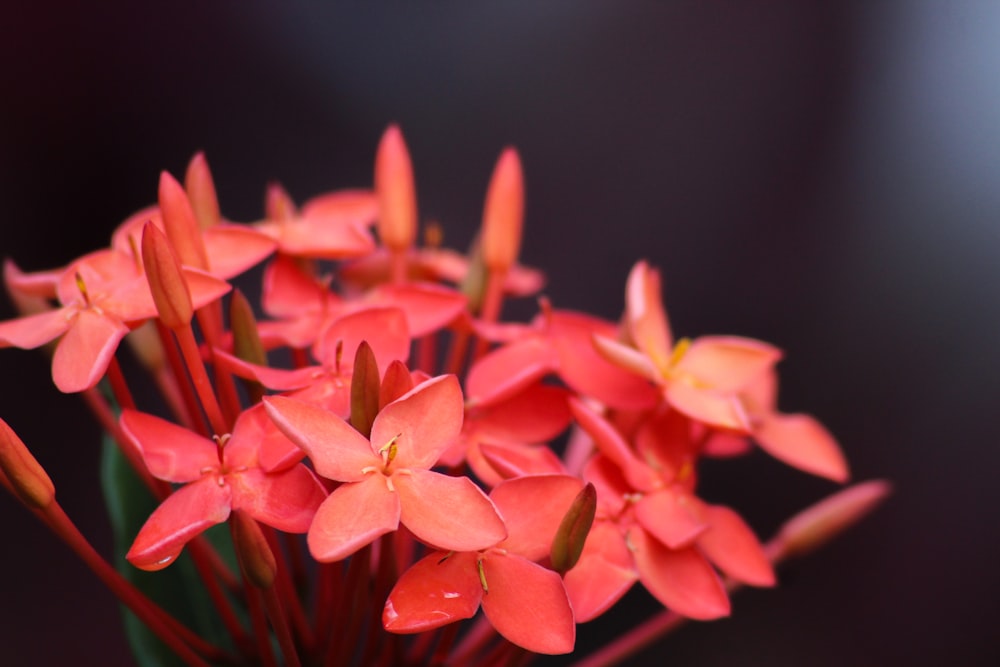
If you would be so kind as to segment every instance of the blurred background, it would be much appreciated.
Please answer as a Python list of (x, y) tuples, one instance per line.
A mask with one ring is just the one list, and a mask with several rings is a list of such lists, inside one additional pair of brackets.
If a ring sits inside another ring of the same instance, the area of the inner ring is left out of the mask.
[[(814, 413), (840, 438), (856, 480), (891, 478), (897, 492), (881, 510), (826, 550), (782, 569), (778, 589), (736, 594), (731, 619), (690, 625), (634, 660), (634, 664), (719, 665), (1000, 665), (1000, 645), (992, 637), (1000, 618), (996, 407), (1000, 392), (1000, 186), (1000, 3), (899, 1), (874, 3), (520, 2), (322, 9), (312, 3), (24, 3), (4, 9), (0, 27), (0, 251), (26, 269), (51, 268), (107, 243), (111, 230), (131, 212), (154, 201), (160, 169), (180, 177), (193, 152), (206, 150), (226, 217), (244, 222), (261, 217), (265, 183), (279, 179), (298, 201), (330, 189), (370, 185), (375, 145), (388, 122), (400, 122), (414, 159), (421, 217), (442, 222), (447, 245), (464, 249), (477, 225), (492, 164), (505, 144), (519, 147), (528, 181), (523, 260), (549, 274), (547, 294), (556, 305), (616, 318), (622, 310), (624, 281), (633, 262), (643, 257), (662, 269), (667, 304), (676, 334), (732, 333), (761, 338), (783, 347), (781, 408)], [(71, 555), (11, 498), (0, 495), (0, 661), (7, 665), (130, 664), (116, 602)], [(43, 355), (0, 350), (0, 413), (33, 449), (54, 478), (62, 503), (104, 554), (112, 542), (97, 483), (99, 434), (79, 399), (54, 390)], [(701, 488), (706, 499), (733, 504), (765, 538), (790, 514), (836, 489), (757, 454), (706, 469)], [(584, 649), (635, 623), (654, 607), (639, 593), (608, 622), (582, 628)], [(3, 296), (0, 319), (15, 314)]]

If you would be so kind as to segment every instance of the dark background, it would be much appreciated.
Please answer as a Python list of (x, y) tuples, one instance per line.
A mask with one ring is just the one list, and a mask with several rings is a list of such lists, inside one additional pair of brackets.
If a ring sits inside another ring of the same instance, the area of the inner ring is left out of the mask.
[[(519, 146), (528, 180), (524, 261), (547, 270), (553, 303), (614, 318), (621, 312), (625, 277), (635, 259), (645, 258), (662, 268), (667, 305), (677, 334), (736, 333), (766, 339), (784, 348), (782, 408), (812, 411), (840, 438), (857, 481), (881, 476), (895, 481), (897, 494), (879, 512), (827, 550), (784, 568), (779, 589), (739, 593), (731, 620), (689, 626), (636, 661), (682, 665), (1000, 665), (1000, 646), (991, 638), (1000, 617), (996, 418), (1000, 287), (1000, 46), (1000, 6), (987, 2), (739, 3), (693, 2), (627, 3), (579, 2), (435, 3), (431, 6), (330, 10), (273, 3), (21, 3), (0, 11), (0, 253), (28, 269), (50, 268), (105, 244), (115, 224), (154, 199), (161, 168), (180, 176), (194, 150), (207, 151), (226, 216), (239, 221), (260, 217), (265, 183), (279, 178), (299, 201), (325, 190), (370, 184), (376, 140), (388, 122), (400, 122), (413, 155), (422, 217), (441, 220), (448, 244), (462, 249), (475, 231), (491, 166), (503, 145)], [(0, 497), (0, 662), (6, 665), (129, 664), (115, 601), (67, 551), (10, 498)], [(62, 503), (103, 552), (111, 545), (97, 484), (98, 432), (77, 398), (56, 393), (42, 355), (0, 350), (0, 413), (30, 445), (53, 476)], [(759, 456), (710, 467), (702, 482), (705, 497), (734, 504), (765, 537), (789, 514), (836, 489)], [(581, 628), (581, 643), (636, 622), (648, 601), (637, 594), (611, 623)], [(0, 318), (14, 315), (4, 299)]]

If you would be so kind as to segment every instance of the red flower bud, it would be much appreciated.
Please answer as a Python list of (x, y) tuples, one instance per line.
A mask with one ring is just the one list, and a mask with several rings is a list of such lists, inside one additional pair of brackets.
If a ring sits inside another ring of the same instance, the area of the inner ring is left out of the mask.
[(377, 150), (375, 168), (375, 186), (379, 207), (378, 231), (383, 244), (394, 251), (403, 251), (412, 246), (415, 240), (417, 225), (417, 206), (412, 166), (409, 154), (399, 127), (391, 124), (383, 135)]
[(143, 227), (142, 242), (142, 256), (148, 282), (160, 319), (164, 325), (174, 330), (182, 328), (190, 324), (193, 314), (193, 308), (189, 290), (181, 270), (180, 263), (167, 237), (152, 223), (148, 223)]
[(39, 509), (45, 509), (53, 502), (55, 494), (54, 486), (50, 478), (22, 441), (4, 421), (0, 418), (0, 468), (10, 484), (11, 488), (26, 505)]
[(482, 253), (485, 264), (492, 271), (505, 272), (516, 263), (520, 247), (524, 210), (524, 188), (522, 167), (517, 151), (512, 148), (506, 148), (498, 159), (488, 188), (484, 210), (482, 226)]

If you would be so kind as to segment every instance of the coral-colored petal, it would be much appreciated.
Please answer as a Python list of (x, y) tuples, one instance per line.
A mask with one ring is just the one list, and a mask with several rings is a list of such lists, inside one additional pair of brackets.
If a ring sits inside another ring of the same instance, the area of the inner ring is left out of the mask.
[(773, 414), (763, 418), (752, 434), (760, 447), (776, 458), (798, 469), (842, 483), (849, 478), (848, 464), (834, 437), (816, 420), (810, 416), (802, 414)]
[(384, 534), (397, 530), (400, 517), (400, 501), (397, 494), (388, 490), (386, 478), (379, 473), (372, 473), (360, 482), (343, 484), (332, 492), (320, 506), (309, 530), (307, 541), (311, 553), (319, 562), (330, 562), (344, 559)]
[(190, 294), (193, 308), (197, 310), (208, 304), (217, 300), (232, 290), (232, 286), (225, 281), (205, 272), (187, 267), (183, 267), (182, 272)]
[(570, 401), (570, 407), (578, 423), (593, 439), (598, 449), (619, 467), (631, 486), (636, 490), (646, 491), (659, 486), (658, 476), (654, 470), (635, 456), (628, 444), (614, 426), (595, 412), (580, 400), (574, 397)]
[(567, 402), (568, 393), (564, 388), (539, 384), (535, 384), (506, 401), (500, 402), (482, 410), (477, 426), (480, 431), (491, 439), (515, 442), (536, 443), (545, 442), (555, 437), (567, 427), (572, 416)]
[(679, 550), (671, 550), (640, 528), (634, 528), (628, 533), (633, 549), (633, 554), (641, 581), (650, 593), (666, 606), (679, 614), (695, 619), (706, 620), (727, 616), (730, 612), (730, 603), (724, 587), (715, 570), (694, 546)]
[(753, 532), (736, 512), (726, 507), (702, 504), (701, 515), (711, 527), (698, 538), (698, 547), (712, 563), (730, 577), (747, 584), (757, 586), (773, 586), (775, 582), (774, 572), (761, 544)]
[(488, 588), (482, 598), (483, 611), (496, 630), (509, 641), (530, 651), (542, 654), (566, 654), (574, 649), (576, 623), (562, 579), (554, 572), (519, 556), (492, 551), (483, 556), (483, 569)]
[(56, 299), (56, 287), (65, 269), (58, 269), (24, 273), (10, 258), (4, 260), (3, 271), (3, 280), (8, 289), (24, 295), (44, 299)]
[(581, 623), (591, 620), (602, 614), (624, 596), (638, 578), (628, 549), (617, 527), (606, 521), (597, 521), (592, 527), (579, 562), (563, 578), (577, 621)]
[(467, 300), (462, 294), (446, 287), (430, 283), (411, 283), (396, 285), (382, 285), (369, 294), (371, 305), (391, 306), (399, 308), (405, 312), (411, 334), (416, 338), (438, 330), (451, 322), (463, 312), (466, 306)]
[(673, 343), (669, 323), (662, 303), (661, 284), (659, 272), (651, 267), (644, 261), (640, 261), (634, 266), (629, 275), (626, 287), (626, 315), (631, 337), (637, 348), (659, 367), (664, 368), (669, 360)]
[(670, 405), (691, 418), (713, 427), (729, 429), (746, 433), (750, 428), (750, 422), (742, 405), (736, 394), (719, 392), (711, 389), (696, 387), (682, 378), (668, 383), (665, 395)]
[(614, 365), (658, 383), (663, 375), (647, 354), (634, 348), (603, 336), (595, 335), (592, 340), (596, 350), (602, 357)]
[(382, 460), (373, 452), (371, 443), (340, 417), (322, 408), (294, 399), (278, 396), (264, 398), (266, 410), (281, 432), (306, 452), (318, 473), (329, 479), (346, 482), (356, 482), (366, 478), (363, 469), (373, 466), (381, 466)]
[(132, 410), (123, 410), (120, 419), (120, 425), (124, 433), (140, 451), (148, 469), (154, 477), (173, 483), (192, 482), (201, 478), (206, 469), (216, 470), (219, 466), (217, 447), (214, 442), (180, 426), (156, 416)]
[(434, 465), (448, 446), (457, 438), (463, 424), (464, 410), (461, 390), (457, 378), (452, 375), (443, 375), (424, 382), (380, 411), (373, 422), (371, 433), (372, 446), (377, 449), (394, 440), (397, 451), (395, 462), (396, 468), (412, 468), (427, 469)]
[(383, 625), (386, 630), (397, 633), (416, 633), (435, 629), (456, 621), (473, 617), (478, 609), (483, 595), (483, 590), (478, 576), (475, 552), (450, 553), (438, 551), (430, 554), (413, 565), (400, 577), (388, 597), (383, 610)]
[(272, 317), (283, 318), (297, 317), (304, 312), (319, 310), (330, 296), (329, 290), (302, 271), (291, 257), (279, 255), (268, 264), (264, 272), (262, 290), (264, 311)]
[(82, 391), (96, 385), (104, 375), (119, 343), (129, 330), (121, 321), (107, 317), (89, 309), (81, 310), (75, 321), (60, 341), (53, 356), (52, 377), (57, 387), (64, 393), (73, 393)]
[(643, 527), (669, 548), (676, 549), (690, 545), (708, 528), (707, 524), (699, 519), (690, 506), (692, 501), (690, 497), (671, 488), (666, 488), (644, 495), (635, 505), (635, 516)]
[(771, 368), (780, 360), (782, 353), (778, 348), (761, 341), (733, 336), (704, 336), (695, 339), (677, 365), (676, 369), (677, 373), (688, 373), (700, 382), (720, 391), (727, 392), (739, 391)]
[(276, 243), (266, 235), (251, 228), (237, 225), (222, 224), (209, 227), (201, 232), (209, 262), (211, 274), (223, 279), (230, 279), (240, 274), (264, 260), (275, 250)]
[(516, 443), (481, 442), (469, 448), (466, 457), (470, 468), (484, 485), (492, 487), (507, 479), (531, 475), (564, 474), (566, 469), (561, 460), (547, 445), (529, 445)]
[(503, 518), (509, 535), (501, 546), (508, 551), (522, 556), (533, 561), (538, 561), (549, 555), (553, 539), (566, 513), (585, 484), (580, 479), (566, 475), (539, 475), (508, 480), (500, 484), (491, 492), (490, 497)]
[(244, 379), (254, 380), (271, 390), (284, 391), (306, 387), (315, 381), (317, 376), (324, 375), (324, 369), (320, 366), (313, 366), (290, 370), (261, 366), (244, 361), (222, 350), (214, 349), (214, 360), (222, 369)]
[(60, 308), (6, 321), (0, 323), (0, 347), (12, 346), (24, 349), (33, 349), (53, 340), (67, 331), (73, 324), (78, 311), (74, 308)]
[(337, 225), (350, 224), (368, 226), (374, 223), (378, 213), (378, 203), (374, 192), (366, 189), (345, 189), (318, 195), (308, 200), (302, 205), (300, 215), (304, 218), (323, 218), (331, 225), (335, 221)]
[(281, 252), (286, 255), (306, 258), (336, 260), (362, 256), (372, 251), (375, 247), (374, 240), (363, 226), (329, 217), (303, 217), (276, 223), (264, 223), (259, 226), (261, 231), (277, 240)]
[(530, 337), (510, 344), (490, 352), (473, 365), (467, 377), (466, 385), (470, 399), (477, 404), (491, 404), (509, 399), (556, 369), (557, 361), (552, 349), (547, 340), (537, 337)]
[(233, 508), (246, 511), (260, 522), (286, 532), (295, 533), (304, 533), (308, 531), (320, 505), (327, 497), (325, 490), (309, 469), (302, 465), (296, 465), (289, 469), (274, 473), (266, 473), (259, 468), (252, 468), (242, 473), (235, 473), (228, 476), (233, 488)]
[(391, 477), (401, 504), (401, 522), (419, 539), (425, 543), (444, 550), (467, 551), (481, 550), (501, 542), (507, 535), (504, 525), (493, 504), (473, 482), (465, 477), (453, 477), (425, 470), (414, 469), (407, 472), (398, 472)]
[(173, 562), (185, 544), (211, 526), (225, 521), (230, 513), (231, 486), (218, 484), (214, 475), (180, 488), (168, 497), (153, 513), (143, 526), (126, 556), (127, 560), (140, 569), (152, 571), (161, 569)]
[(393, 360), (405, 361), (409, 358), (411, 340), (405, 314), (399, 308), (370, 308), (347, 314), (336, 319), (319, 337), (313, 349), (314, 356), (328, 366), (332, 367), (336, 364), (337, 346), (341, 346), (341, 367), (345, 369), (352, 368), (357, 350), (362, 341), (366, 341), (371, 347), (379, 367), (381, 375)]

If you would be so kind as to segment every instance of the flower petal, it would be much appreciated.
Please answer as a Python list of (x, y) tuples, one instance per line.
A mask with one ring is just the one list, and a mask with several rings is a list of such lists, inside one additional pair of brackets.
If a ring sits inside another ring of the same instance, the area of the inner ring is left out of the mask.
[(308, 531), (318, 509), (327, 496), (325, 490), (309, 469), (302, 465), (296, 465), (292, 468), (276, 473), (266, 473), (259, 468), (251, 468), (244, 472), (231, 474), (227, 478), (233, 486), (233, 508), (245, 511), (262, 523), (289, 533), (304, 533)]
[(343, 484), (332, 492), (320, 506), (309, 530), (307, 540), (311, 554), (320, 562), (330, 562), (342, 560), (381, 536), (397, 529), (400, 517), (400, 501), (397, 494), (389, 491), (385, 477), (379, 473), (372, 473), (360, 482)]
[(538, 337), (531, 337), (519, 340), (490, 352), (473, 365), (468, 374), (466, 381), (467, 392), (471, 400), (478, 404), (491, 404), (509, 399), (555, 370), (557, 363), (552, 347), (545, 339)]
[(765, 417), (753, 431), (753, 437), (761, 448), (776, 458), (800, 470), (842, 483), (847, 481), (849, 476), (848, 464), (834, 437), (815, 419), (805, 414), (794, 414), (788, 415), (775, 413)]
[(201, 478), (206, 470), (217, 470), (219, 466), (217, 446), (214, 442), (176, 424), (152, 415), (132, 410), (123, 410), (120, 419), (120, 425), (124, 433), (138, 448), (149, 471), (155, 478), (174, 483), (192, 482)]
[(372, 425), (371, 437), (372, 447), (376, 449), (394, 440), (398, 452), (394, 464), (396, 468), (409, 468), (428, 469), (434, 465), (448, 446), (455, 440), (461, 430), (464, 416), (464, 408), (461, 389), (455, 375), (443, 375), (426, 381), (391, 403), (378, 413)]
[(504, 519), (509, 536), (502, 544), (503, 549), (533, 561), (541, 560), (549, 554), (553, 539), (566, 513), (584, 485), (580, 479), (566, 475), (538, 475), (508, 480), (495, 487), (489, 496)]
[(142, 527), (126, 557), (129, 562), (141, 569), (151, 571), (159, 570), (173, 562), (185, 544), (211, 526), (225, 521), (230, 513), (231, 486), (217, 484), (217, 479), (214, 475), (187, 485), (175, 491), (157, 508)]
[(293, 442), (305, 451), (319, 474), (328, 479), (346, 482), (356, 482), (366, 478), (363, 469), (373, 466), (381, 466), (382, 461), (374, 452), (369, 441), (339, 416), (322, 408), (286, 397), (275, 396), (264, 398), (265, 409), (278, 428)]
[(782, 353), (778, 348), (758, 340), (733, 336), (703, 336), (694, 340), (675, 368), (677, 373), (688, 373), (700, 382), (720, 391), (727, 392), (738, 391), (772, 368), (780, 360)]
[(369, 308), (337, 318), (321, 335), (314, 346), (313, 353), (315, 357), (329, 367), (335, 366), (338, 344), (341, 348), (341, 367), (348, 369), (352, 367), (357, 350), (361, 342), (366, 341), (371, 346), (380, 370), (380, 377), (392, 361), (397, 360), (405, 362), (409, 357), (411, 340), (405, 314), (397, 308)]
[(498, 544), (507, 536), (505, 527), (493, 504), (473, 482), (465, 477), (453, 477), (425, 470), (414, 469), (393, 474), (391, 480), (398, 494), (401, 507), (400, 521), (421, 541), (443, 550), (476, 551)]
[(629, 539), (633, 547), (633, 554), (641, 581), (650, 593), (666, 606), (679, 614), (695, 619), (706, 620), (727, 616), (730, 612), (730, 603), (724, 587), (716, 572), (694, 546), (679, 550), (669, 549), (640, 527), (629, 531)]
[(209, 262), (211, 275), (224, 279), (233, 278), (262, 261), (275, 250), (276, 242), (266, 235), (249, 227), (229, 224), (218, 224), (202, 230), (202, 237)]
[(386, 630), (397, 633), (417, 633), (435, 629), (456, 621), (473, 617), (478, 609), (483, 595), (483, 590), (478, 577), (476, 561), (478, 555), (472, 552), (452, 553), (437, 551), (430, 554), (413, 565), (399, 578), (388, 597), (383, 610), (383, 625)]
[(750, 430), (750, 421), (737, 395), (694, 386), (683, 377), (668, 383), (665, 396), (670, 405), (691, 418), (711, 426), (733, 430), (745, 433)]
[(658, 540), (671, 549), (677, 549), (692, 544), (709, 526), (699, 519), (690, 506), (692, 500), (687, 494), (679, 493), (671, 488), (665, 488), (655, 492), (646, 494), (635, 504), (635, 515), (640, 524)]
[(78, 311), (74, 308), (59, 308), (24, 317), (17, 318), (0, 323), (0, 348), (9, 346), (25, 349), (33, 349), (53, 340), (67, 331), (73, 324)]
[(52, 376), (57, 387), (64, 393), (76, 393), (95, 386), (103, 376), (121, 340), (130, 331), (121, 321), (102, 315), (90, 309), (80, 311), (73, 324), (59, 342), (53, 357)]
[(596, 521), (592, 527), (579, 562), (564, 576), (564, 583), (570, 598), (577, 622), (584, 623), (602, 614), (624, 596), (638, 578), (628, 549), (617, 527), (606, 521)]
[(711, 527), (698, 538), (698, 547), (710, 561), (730, 577), (750, 585), (767, 587), (775, 585), (775, 577), (773, 569), (759, 541), (752, 531), (737, 513), (727, 507), (702, 504), (701, 513), (704, 519)]
[(572, 652), (575, 642), (576, 623), (563, 582), (557, 573), (519, 556), (495, 551), (483, 555), (483, 573), (488, 589), (482, 598), (483, 611), (496, 630), (509, 641), (530, 651), (542, 654), (563, 654)]

